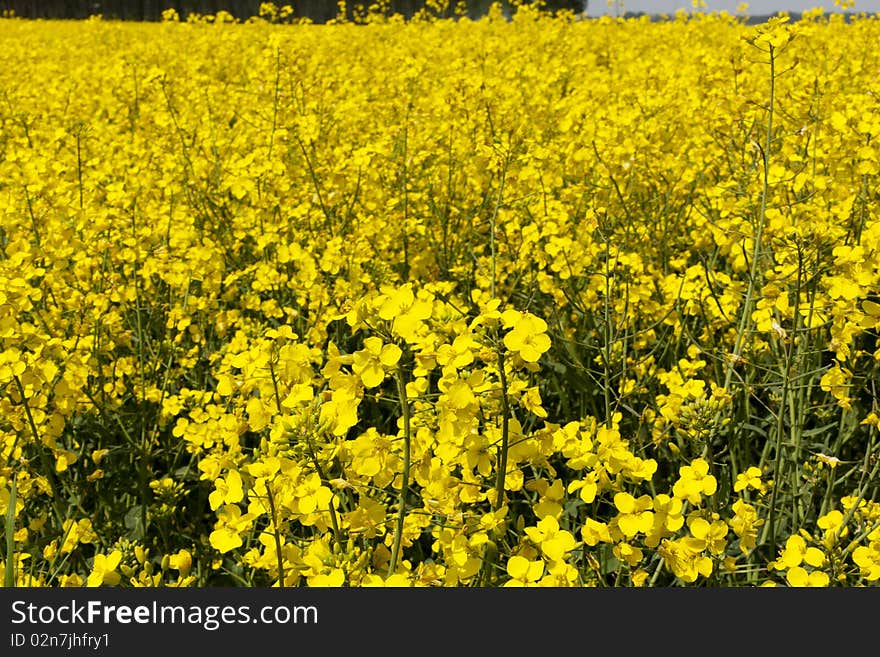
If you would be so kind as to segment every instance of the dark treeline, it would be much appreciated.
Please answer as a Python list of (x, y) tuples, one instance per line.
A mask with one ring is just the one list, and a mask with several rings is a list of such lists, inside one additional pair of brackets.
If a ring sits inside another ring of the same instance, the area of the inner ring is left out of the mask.
[[(83, 19), (100, 13), (105, 19), (145, 21), (159, 20), (162, 11), (169, 8), (175, 8), (184, 21), (190, 13), (215, 14), (223, 9), (241, 20), (258, 15), (261, 0), (0, 0), (0, 11), (13, 11), (15, 16), (26, 18)], [(306, 18), (318, 23), (325, 22), (337, 16), (337, 0), (278, 0), (274, 3), (279, 7), (287, 4), (294, 8), (294, 16)], [(389, 0), (390, 12), (410, 17), (424, 6), (424, 0)], [(552, 10), (569, 9), (578, 13), (584, 9), (584, 2), (580, 0), (547, 0), (546, 7)], [(470, 15), (476, 17), (485, 13), (492, 0), (467, 1)], [(347, 0), (349, 12), (358, 4), (369, 5), (369, 0)]]

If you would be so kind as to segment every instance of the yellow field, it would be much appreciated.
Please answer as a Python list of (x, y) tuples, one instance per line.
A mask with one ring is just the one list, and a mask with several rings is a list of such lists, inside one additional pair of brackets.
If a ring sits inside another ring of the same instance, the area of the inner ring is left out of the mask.
[(7, 585), (84, 586), (459, 586), (781, 586), (874, 585), (880, 580), (878, 392), (880, 100), (880, 25), (874, 17), (809, 16), (752, 27), (729, 15), (680, 16), (670, 21), (554, 18), (524, 7), (508, 22), (496, 11), (478, 21), (380, 19), (318, 26), (169, 20), (161, 24), (0, 20), (0, 512), (7, 514), (2, 546)]

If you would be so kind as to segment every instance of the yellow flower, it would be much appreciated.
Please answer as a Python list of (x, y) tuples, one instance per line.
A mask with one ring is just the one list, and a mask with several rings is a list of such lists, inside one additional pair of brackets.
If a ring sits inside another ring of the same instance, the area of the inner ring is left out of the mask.
[(251, 526), (254, 515), (249, 513), (243, 515), (240, 508), (236, 505), (227, 505), (220, 508), (218, 512), (218, 521), (216, 529), (209, 536), (209, 544), (221, 553), (228, 552), (242, 545), (241, 534)]
[(244, 496), (243, 482), (239, 473), (235, 470), (231, 470), (225, 478), (219, 478), (214, 482), (215, 486), (215, 490), (209, 495), (209, 504), (212, 511), (217, 509), (225, 504), (235, 504), (243, 500)]
[(703, 495), (713, 495), (717, 489), (717, 481), (714, 476), (708, 474), (709, 464), (699, 457), (688, 466), (683, 466), (679, 469), (680, 477), (673, 486), (673, 494), (680, 499), (686, 500), (695, 505), (701, 504)]
[(92, 570), (87, 579), (86, 585), (89, 587), (98, 587), (104, 584), (115, 586), (120, 582), (121, 577), (119, 573), (115, 572), (122, 558), (122, 554), (119, 550), (115, 550), (108, 555), (102, 554), (97, 554), (94, 559)]
[(880, 540), (876, 540), (871, 542), (868, 546), (858, 546), (852, 553), (852, 560), (860, 568), (862, 575), (867, 581), (872, 582), (880, 580)]
[(849, 383), (852, 377), (852, 372), (846, 368), (841, 367), (839, 364), (835, 364), (821, 377), (820, 384), (821, 389), (826, 392), (830, 392), (838, 401), (839, 405), (844, 408), (850, 408), (852, 399), (849, 396)]
[(744, 472), (738, 474), (733, 488), (734, 492), (739, 492), (749, 487), (753, 488), (759, 492), (763, 492), (765, 487), (761, 480), (762, 474), (761, 470), (755, 466), (751, 466)]
[(785, 578), (792, 587), (827, 587), (830, 582), (830, 577), (825, 573), (821, 571), (813, 571), (808, 573), (804, 568), (797, 566), (790, 569)]
[(393, 344), (383, 344), (380, 338), (372, 336), (364, 339), (364, 349), (355, 352), (353, 356), (352, 371), (360, 377), (365, 387), (370, 388), (380, 385), (384, 379), (387, 371), (395, 367), (403, 353), (398, 346)]
[(552, 516), (547, 516), (538, 522), (537, 527), (526, 527), (525, 532), (529, 539), (541, 548), (542, 552), (552, 561), (561, 561), (566, 554), (577, 547), (577, 543), (574, 538), (568, 531), (560, 529), (558, 521)]
[(504, 336), (503, 343), (511, 351), (519, 354), (523, 361), (533, 363), (537, 362), (543, 353), (550, 348), (551, 342), (546, 333), (547, 325), (544, 320), (529, 313), (518, 313), (514, 311), (508, 311), (501, 316), (506, 319), (505, 324), (512, 324), (512, 329)]
[(169, 562), (169, 567), (178, 570), (181, 577), (185, 577), (189, 572), (192, 566), (192, 554), (187, 550), (182, 549), (170, 557)]
[(340, 568), (334, 568), (326, 573), (321, 573), (308, 577), (307, 579), (309, 587), (341, 587), (345, 582), (345, 572)]
[[(631, 566), (637, 565), (643, 558), (643, 551), (639, 548), (631, 545), (625, 542), (622, 542), (615, 545), (612, 551), (616, 558), (621, 561), (624, 561)], [(637, 586), (640, 584), (634, 584)]]
[(676, 576), (689, 583), (695, 582), (699, 576), (707, 577), (712, 574), (713, 567), (712, 560), (682, 541), (672, 541), (664, 538), (658, 550), (666, 565)]
[(650, 510), (653, 506), (653, 499), (648, 495), (644, 495), (637, 499), (627, 492), (619, 492), (614, 495), (614, 504), (620, 513), (616, 518), (617, 524), (621, 532), (628, 538), (632, 538), (639, 532), (648, 533), (653, 525), (654, 515)]
[(531, 561), (522, 556), (514, 555), (508, 561), (506, 569), (511, 578), (504, 585), (505, 587), (522, 586), (527, 586), (537, 581), (543, 576), (545, 564), (542, 560)]
[(707, 550), (716, 556), (723, 554), (727, 543), (726, 538), (728, 527), (725, 522), (717, 519), (711, 522), (701, 517), (694, 517), (689, 519), (688, 524), (692, 537), (683, 539), (686, 544), (695, 551), (700, 552)]
[(24, 372), (26, 368), (25, 361), (21, 358), (21, 354), (17, 349), (11, 348), (0, 353), (0, 384), (9, 382), (15, 377), (20, 377)]
[(745, 555), (755, 548), (757, 537), (757, 528), (763, 524), (763, 519), (759, 519), (755, 507), (746, 503), (742, 500), (737, 500), (733, 505), (734, 517), (728, 521), (731, 528), (740, 540), (740, 549)]
[(591, 546), (595, 546), (600, 542), (613, 543), (613, 538), (606, 524), (591, 518), (587, 518), (581, 530), (582, 537), (585, 544)]

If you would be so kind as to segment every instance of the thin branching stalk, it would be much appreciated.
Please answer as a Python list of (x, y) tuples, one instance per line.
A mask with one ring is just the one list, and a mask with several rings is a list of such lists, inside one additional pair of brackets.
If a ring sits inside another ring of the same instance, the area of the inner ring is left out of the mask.
[(493, 298), (496, 296), (497, 280), (497, 253), (496, 240), (497, 218), (502, 202), (507, 172), (510, 161), (510, 154), (508, 153), (505, 158), (501, 171), (498, 192), (494, 206), (489, 220), (490, 228), (490, 248), (491, 262), (490, 293)]
[(280, 78), (281, 68), (280, 64), (281, 58), (281, 53), (280, 48), (276, 47), (275, 76), (273, 99), (273, 108), (272, 123), (267, 154), (267, 159), (271, 160), (274, 144), (275, 136), (277, 129), (277, 119), (279, 106), (280, 84)]
[(274, 365), (274, 354), (269, 357), (268, 362), (273, 389), (274, 399), (276, 405), (276, 409), (279, 415), (283, 413), (282, 408), (280, 395)]
[(409, 187), (410, 188), (408, 160), (410, 114), (412, 110), (412, 101), (410, 100), (407, 107), (402, 134), (402, 149), (400, 170), (398, 174), (399, 194), (402, 200), (403, 218), (401, 225), (402, 235), (403, 259), (401, 277), (404, 282), (408, 281), (411, 267), (409, 253), (410, 252), (408, 226), (410, 218)]
[[(773, 120), (775, 108), (776, 62), (776, 53), (773, 45), (769, 43), (770, 84), (769, 99), (767, 110), (767, 121), (764, 146), (757, 145), (761, 153), (763, 169), (760, 205), (753, 240), (753, 246), (746, 294), (744, 299), (733, 350), (727, 363), (724, 384), (724, 388), (729, 391), (733, 378), (736, 366), (741, 360), (758, 286), (757, 281), (761, 262), (763, 232), (766, 219), (766, 213), (769, 189), (769, 161), (773, 132)], [(771, 520), (763, 527), (762, 543), (770, 536), (775, 541), (775, 534), (771, 532), (773, 525), (771, 508)], [(779, 450), (781, 445), (777, 445), (776, 458), (778, 462), (781, 457)], [(774, 481), (774, 495), (779, 482)], [(781, 433), (777, 438), (781, 443)], [(708, 441), (705, 454), (708, 454)]]
[[(160, 409), (166, 397), (170, 380), (171, 366), (175, 352), (175, 348), (172, 341), (169, 351), (169, 354), (165, 364), (165, 371), (158, 403)], [(157, 414), (150, 435), (150, 444), (154, 444), (157, 438), (160, 427), (161, 414)], [(192, 281), (192, 274), (189, 275), (182, 305), (183, 311), (187, 310), (188, 303)]]
[(4, 558), (5, 562), (4, 583), (4, 587), (9, 588), (15, 587), (16, 580), (15, 571), (15, 543), (14, 539), (15, 527), (15, 510), (17, 499), (17, 486), (16, 477), (13, 476), (10, 491), (5, 519), (4, 531), (6, 548)]
[(603, 371), (603, 390), (605, 417), (605, 426), (610, 429), (612, 424), (611, 397), (611, 378), (610, 367), (611, 345), (612, 340), (610, 318), (610, 296), (611, 292), (610, 251), (608, 241), (605, 237), (605, 265), (604, 278), (605, 290), (603, 306), (603, 345), (602, 349)]
[[(839, 539), (844, 529), (852, 518), (868, 491), (876, 485), (875, 483), (880, 472), (880, 459), (873, 453), (876, 446), (873, 439), (865, 453), (863, 475), (858, 491), (852, 504), (845, 515), (835, 533), (835, 537)], [(873, 469), (867, 475), (868, 467), (872, 460), (872, 455), (874, 463)], [(872, 431), (875, 435), (877, 431)]]
[(333, 236), (333, 218), (325, 203), (321, 189), (321, 186), (310, 156), (302, 139), (297, 136), (297, 142), (304, 157), (310, 177), (312, 181), (320, 208), (325, 219), (325, 227)]
[(501, 443), (498, 449), (498, 462), (495, 487), (495, 498), (493, 502), (493, 508), (496, 512), (503, 505), (506, 473), (509, 448), (509, 437), (510, 405), (508, 395), (508, 384), (505, 369), (505, 359), (503, 350), (498, 351), (498, 365), (501, 388), (501, 408), (502, 412)]
[[(316, 472), (323, 483), (329, 487), (329, 481), (318, 459), (312, 444), (310, 435), (306, 435), (306, 444), (309, 455)], [(338, 546), (342, 544), (340, 527), (338, 521), (331, 497), (328, 507), (334, 538)]]
[(46, 475), (45, 479), (50, 489), (50, 493), (52, 500), (53, 509), (60, 524), (63, 524), (64, 517), (58, 505), (57, 489), (54, 483), (54, 469), (47, 460), (35, 421), (29, 404), (27, 400), (25, 389), (20, 379), (17, 375), (13, 375), (13, 379), (15, 383), (21, 399), (22, 405), (24, 409), (36, 448), (38, 451), (40, 463)]
[(409, 404), (406, 391), (406, 386), (403, 365), (399, 362), (395, 376), (397, 383), (399, 400), (403, 421), (403, 438), (404, 442), (403, 467), (400, 492), (398, 498), (398, 512), (393, 540), (388, 572), (389, 576), (395, 573), (399, 559), (406, 509), (407, 491), (409, 484), (411, 449), (411, 422)]
[(271, 489), (271, 483), (267, 481), (266, 486), (267, 495), (272, 519), (272, 532), (276, 549), (276, 553), (278, 573), (278, 584), (279, 588), (285, 588), (285, 574), (283, 560), (282, 548), (279, 519), (273, 493)]
[(733, 377), (734, 369), (742, 354), (757, 287), (756, 283), (759, 270), (759, 263), (761, 259), (762, 241), (765, 219), (769, 186), (769, 159), (772, 136), (775, 90), (775, 53), (772, 44), (770, 50), (770, 94), (765, 144), (762, 151), (763, 176), (760, 207), (754, 238), (753, 250), (750, 266), (749, 281), (734, 345), (734, 350), (728, 363), (725, 379), (725, 388), (729, 387)]
[[(511, 414), (507, 376), (505, 370), (505, 354), (502, 348), (498, 350), (498, 365), (500, 382), (501, 420), (501, 442), (497, 449), (497, 466), (492, 507), (495, 512), (501, 509), (504, 503), (504, 492), (510, 442), (509, 433), (510, 418)], [(488, 586), (491, 582), (492, 570), (499, 555), (497, 547), (490, 540), (485, 546), (483, 553), (482, 581), (484, 586)]]
[[(782, 374), (783, 379), (779, 405), (776, 415), (775, 442), (775, 459), (772, 491), (770, 499), (768, 520), (763, 528), (762, 543), (769, 535), (771, 543), (771, 553), (775, 553), (775, 544), (777, 513), (777, 500), (781, 487), (782, 471), (785, 461), (782, 457), (783, 441), (785, 434), (784, 419), (788, 393), (790, 359), (787, 355)], [(789, 354), (791, 350), (786, 350)]]
[[(278, 572), (278, 584), (279, 588), (284, 588), (285, 584), (285, 577), (283, 563), (282, 547), (278, 514), (273, 494), (271, 488), (271, 482), (266, 482), (267, 499), (269, 504), (272, 521), (272, 533), (275, 544)], [(270, 373), (274, 391), (274, 396), (277, 412), (282, 414), (282, 408), (272, 356), (270, 356), (269, 361)], [(319, 477), (324, 480), (323, 475), (319, 473)]]
[(41, 238), (33, 207), (32, 200), (27, 185), (23, 185), (24, 189), (27, 207), (36, 245), (39, 247), (41, 246)]
[(83, 173), (81, 149), (81, 144), (83, 128), (81, 124), (77, 126), (75, 135), (76, 141), (77, 171), (79, 199), (79, 207), (81, 211), (84, 207), (83, 188)]
[[(135, 291), (135, 313), (137, 344), (138, 374), (140, 381), (140, 408), (146, 410), (146, 375), (145, 334), (141, 312), (142, 302), (139, 255), (136, 250), (132, 267)], [(140, 416), (138, 421), (140, 434), (139, 480), (141, 491), (141, 525), (143, 532), (147, 531), (147, 512), (149, 497), (149, 482), (150, 445), (144, 418)], [(136, 218), (137, 206), (132, 206), (131, 211), (131, 224), (132, 236), (135, 243), (133, 248), (137, 250), (138, 238), (138, 231)]]

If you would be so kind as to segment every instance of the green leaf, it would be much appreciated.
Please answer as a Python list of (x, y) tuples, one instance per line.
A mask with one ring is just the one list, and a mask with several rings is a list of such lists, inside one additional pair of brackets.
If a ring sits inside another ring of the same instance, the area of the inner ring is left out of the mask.
[(127, 538), (137, 541), (142, 540), (145, 534), (145, 530), (142, 519), (142, 505), (135, 505), (128, 510), (124, 517), (124, 523), (127, 530)]

